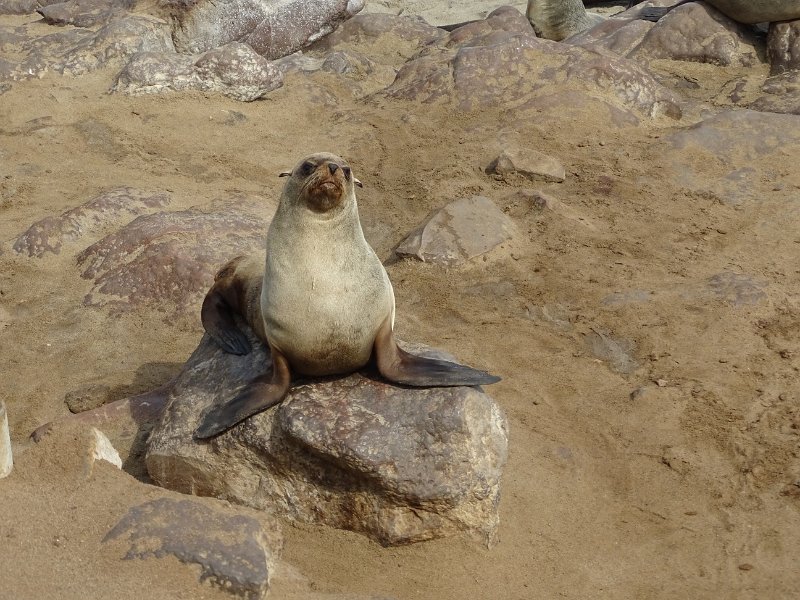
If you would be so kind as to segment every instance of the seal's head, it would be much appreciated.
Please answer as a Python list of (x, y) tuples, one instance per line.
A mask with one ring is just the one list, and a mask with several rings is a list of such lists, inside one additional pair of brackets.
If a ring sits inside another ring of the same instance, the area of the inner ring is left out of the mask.
[(280, 173), (280, 177), (290, 177), (284, 193), (291, 191), (289, 195), (315, 213), (330, 213), (343, 204), (347, 198), (354, 195), (354, 185), (362, 186), (361, 182), (352, 175), (352, 170), (345, 160), (335, 155), (327, 153), (316, 153), (304, 158), (289, 172)]

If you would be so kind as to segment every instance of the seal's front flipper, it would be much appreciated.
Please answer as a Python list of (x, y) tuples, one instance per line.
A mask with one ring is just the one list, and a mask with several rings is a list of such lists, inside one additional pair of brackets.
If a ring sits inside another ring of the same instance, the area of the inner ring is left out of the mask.
[(214, 405), (203, 414), (199, 425), (194, 433), (194, 438), (198, 440), (211, 438), (227, 430), (251, 416), (279, 403), (285, 396), (289, 388), (291, 377), (288, 362), (281, 353), (272, 348), (272, 372), (265, 374), (254, 379), (232, 400), (223, 404)]
[(388, 380), (405, 385), (420, 387), (470, 386), (496, 383), (501, 379), (486, 372), (448, 361), (417, 356), (404, 351), (397, 344), (393, 336), (390, 319), (386, 319), (376, 337), (374, 347), (378, 371)]
[[(245, 355), (251, 351), (251, 345), (247, 337), (237, 326), (234, 319), (234, 312), (226, 298), (225, 291), (219, 281), (211, 287), (204, 300), (201, 311), (201, 319), (203, 326), (206, 331), (224, 351), (237, 355)], [(226, 287), (228, 283), (226, 279), (223, 283)]]

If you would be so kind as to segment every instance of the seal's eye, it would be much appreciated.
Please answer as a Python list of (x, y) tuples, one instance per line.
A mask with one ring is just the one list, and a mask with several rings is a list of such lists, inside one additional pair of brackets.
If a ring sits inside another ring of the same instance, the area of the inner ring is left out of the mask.
[(310, 175), (313, 171), (315, 167), (314, 163), (310, 161), (305, 161), (301, 166), (298, 173), (302, 176), (306, 176)]
[(350, 181), (351, 179), (351, 168), (346, 166), (341, 168), (344, 174), (346, 181)]

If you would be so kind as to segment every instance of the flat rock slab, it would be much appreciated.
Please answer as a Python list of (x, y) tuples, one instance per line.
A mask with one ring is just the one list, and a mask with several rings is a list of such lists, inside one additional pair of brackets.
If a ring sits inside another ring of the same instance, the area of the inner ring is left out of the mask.
[(353, 16), (363, 8), (364, 0), (284, 0), (277, 2), (266, 0), (227, 0), (220, 2), (209, 0), (169, 0), (165, 3), (174, 18), (173, 38), (177, 51), (186, 53), (196, 54), (236, 41), (249, 44), (258, 54), (272, 60), (291, 54), (333, 31), (337, 24)]
[(237, 100), (249, 102), (258, 99), (283, 85), (283, 73), (274, 64), (258, 54), (247, 44), (232, 42), (221, 47), (213, 49), (199, 56), (191, 56), (167, 52), (144, 52), (135, 54), (118, 76), (110, 91), (132, 95), (139, 95), (193, 89), (209, 92), (218, 92)]
[(756, 111), (800, 115), (800, 70), (790, 70), (767, 78), (762, 87), (763, 95), (750, 104), (749, 108)]
[(457, 200), (430, 214), (421, 225), (407, 236), (395, 250), (398, 255), (413, 257), (423, 261), (441, 264), (454, 264), (466, 261), (489, 251), (513, 237), (516, 228), (512, 220), (506, 215), (488, 198), (480, 196)]
[(745, 110), (722, 112), (692, 126), (664, 136), (659, 142), (667, 144), (663, 147), (664, 166), (669, 169), (676, 181), (688, 189), (713, 194), (726, 204), (735, 205), (759, 199), (775, 182), (767, 170), (784, 163), (791, 156), (797, 156), (800, 151), (800, 124), (795, 116)]
[(207, 443), (194, 442), (192, 435), (206, 407), (233, 397), (243, 384), (266, 371), (269, 359), (265, 346), (249, 333), (254, 350), (244, 357), (224, 353), (206, 335), (175, 383), (163, 418), (150, 435), (146, 460), (148, 472), (159, 485), (185, 493), (209, 495), (273, 512), (301, 522), (319, 523), (360, 532), (386, 546), (414, 542), (463, 531), (491, 545), (497, 537), (500, 475), (507, 456), (507, 422), (497, 404), (477, 387), (410, 389), (389, 385), (375, 376), (358, 373), (339, 378), (297, 382), (281, 404), (249, 419)]
[(133, 507), (105, 536), (104, 541), (126, 540), (128, 547), (124, 559), (160, 558), (170, 554), (185, 563), (200, 565), (201, 571), (200, 581), (208, 581), (238, 596), (254, 600), (264, 598), (268, 590), (270, 576), (275, 567), (275, 561), (282, 548), (282, 538), (277, 529), (266, 530), (257, 519), (232, 508), (214, 507), (196, 500), (161, 497)]

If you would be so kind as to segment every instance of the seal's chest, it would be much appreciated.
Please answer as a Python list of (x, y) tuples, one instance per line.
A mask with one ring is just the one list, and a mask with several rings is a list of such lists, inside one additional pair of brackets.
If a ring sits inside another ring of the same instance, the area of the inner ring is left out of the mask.
[(307, 374), (323, 374), (349, 371), (359, 368), (368, 360), (377, 330), (390, 312), (393, 301), (390, 284), (380, 263), (374, 264), (333, 264), (316, 263), (312, 268), (300, 261), (296, 261), (291, 269), (282, 269), (280, 263), (266, 269), (262, 297), (262, 305), (266, 334), (271, 343), (282, 350), (296, 369)]

